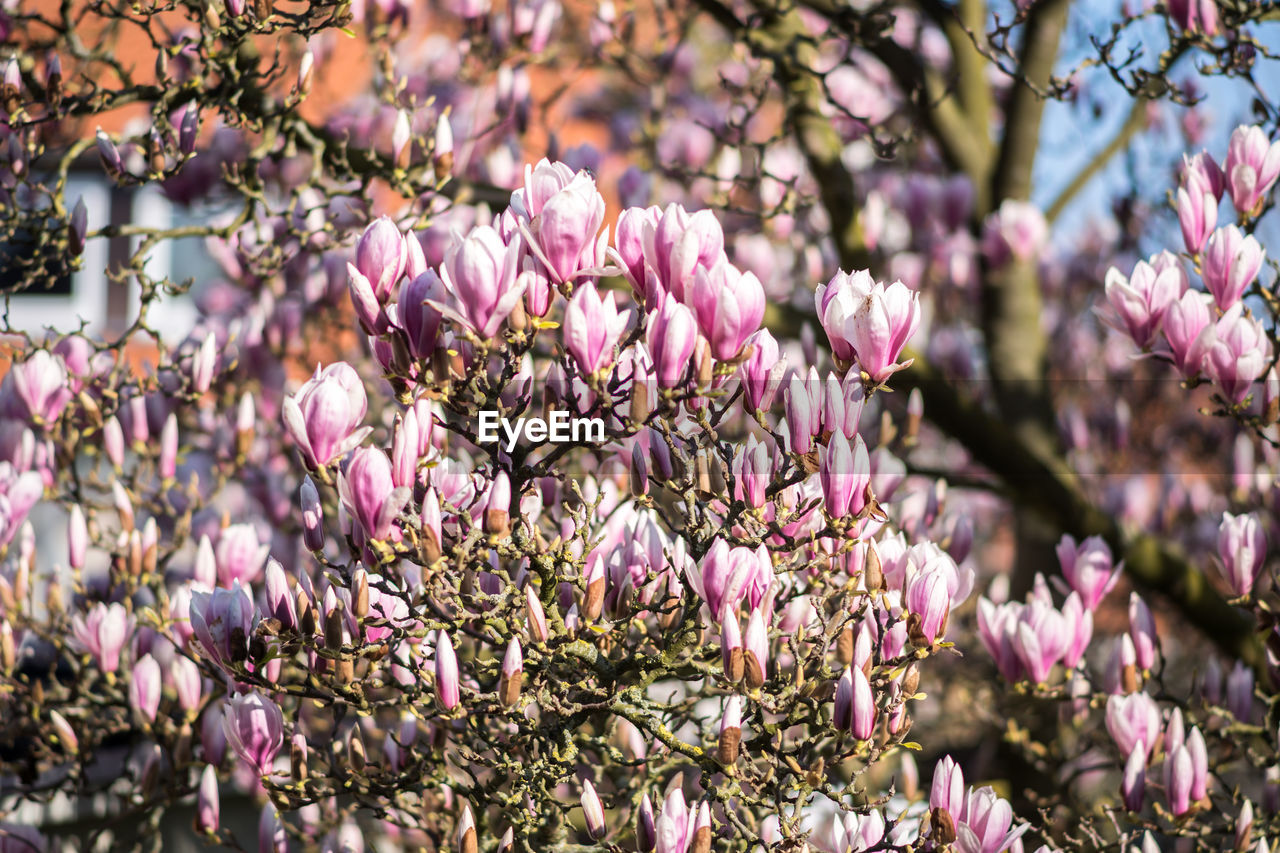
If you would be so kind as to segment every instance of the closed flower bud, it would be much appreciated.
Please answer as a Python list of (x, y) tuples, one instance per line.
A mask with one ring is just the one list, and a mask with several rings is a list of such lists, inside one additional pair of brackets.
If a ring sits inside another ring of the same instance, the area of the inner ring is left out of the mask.
[(478, 841), (475, 824), (474, 817), (469, 804), (464, 804), (462, 816), (458, 823), (456, 840), (458, 853), (477, 853), (478, 847)]
[(655, 816), (651, 800), (646, 793), (642, 799), (640, 807), (637, 814), (635, 835), (638, 853), (651, 853), (656, 845), (656, 837)]
[(495, 477), (491, 486), (484, 516), (485, 532), (500, 537), (506, 537), (510, 531), (511, 492), (509, 476), (506, 471), (499, 471)]
[(583, 784), (583, 791), (581, 797), (581, 803), (588, 832), (594, 840), (598, 840), (606, 836), (607, 830), (602, 804), (592, 783), (587, 779)]
[(857, 740), (869, 740), (874, 732), (876, 716), (875, 698), (869, 680), (860, 668), (850, 667), (852, 691), (850, 709), (850, 732)]
[(738, 758), (742, 736), (741, 727), (741, 698), (735, 694), (727, 700), (720, 724), (719, 738), (717, 748), (717, 758), (724, 765), (734, 765)]
[(433, 162), (434, 172), (437, 179), (443, 181), (451, 175), (454, 159), (454, 140), (451, 125), (447, 113), (440, 115), (436, 126), (433, 151)]
[(709, 804), (705, 801), (700, 805), (693, 827), (691, 842), (689, 848), (689, 853), (709, 853), (712, 841), (712, 829)]
[(131, 671), (130, 696), (131, 705), (137, 714), (149, 723), (154, 723), (157, 715), (162, 693), (163, 680), (159, 664), (149, 653), (137, 661)]
[(215, 768), (212, 764), (207, 764), (202, 772), (198, 793), (196, 815), (196, 826), (198, 832), (207, 834), (216, 833), (220, 824), (220, 809), (218, 780)]
[(304, 97), (310, 92), (313, 78), (315, 58), (313, 52), (309, 49), (304, 52), (300, 61), (296, 81), (296, 87), (298, 94)]
[(87, 237), (88, 226), (87, 221), (87, 208), (83, 197), (80, 197), (73, 208), (70, 220), (68, 234), (70, 251), (75, 257), (83, 253)]
[(290, 765), (292, 778), (300, 783), (308, 778), (308, 745), (304, 734), (296, 732), (291, 738), (290, 747)]
[(450, 711), (457, 707), (460, 701), (460, 690), (458, 664), (453, 645), (447, 633), (442, 630), (437, 632), (437, 638), (435, 648), (435, 690), (437, 698), (444, 709)]
[(595, 621), (601, 614), (606, 588), (606, 574), (603, 557), (598, 553), (594, 553), (588, 560), (584, 576), (585, 592), (582, 609), (583, 616), (589, 621)]
[(545, 643), (549, 636), (549, 630), (543, 606), (537, 596), (536, 591), (532, 585), (527, 585), (525, 589), (526, 605), (526, 616), (530, 640), (535, 643)]
[(308, 550), (315, 552), (322, 551), (324, 546), (323, 512), (317, 488), (308, 475), (300, 488), (300, 501), (302, 514), (303, 532), (303, 541)]
[(1121, 787), (1122, 800), (1129, 811), (1137, 812), (1142, 810), (1145, 793), (1145, 776), (1147, 752), (1145, 744), (1140, 741), (1135, 744), (1125, 763)]
[(523, 675), (523, 656), (519, 640), (513, 637), (509, 643), (503, 659), (499, 687), (499, 699), (504, 706), (510, 707), (518, 701), (522, 685)]

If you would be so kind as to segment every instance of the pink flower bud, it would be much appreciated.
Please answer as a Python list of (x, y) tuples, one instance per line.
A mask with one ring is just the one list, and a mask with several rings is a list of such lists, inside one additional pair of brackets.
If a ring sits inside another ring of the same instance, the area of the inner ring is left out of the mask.
[(170, 665), (169, 676), (176, 692), (179, 706), (189, 712), (195, 712), (199, 707), (202, 699), (203, 681), (199, 665), (185, 656), (176, 655)]
[(81, 255), (84, 250), (88, 232), (87, 213), (87, 208), (83, 197), (79, 197), (73, 208), (69, 224), (69, 245), (72, 255), (77, 256)]
[(1217, 224), (1218, 203), (1210, 188), (1196, 181), (1188, 181), (1178, 188), (1176, 195), (1176, 208), (1185, 246), (1188, 252), (1193, 255), (1198, 255), (1204, 247), (1207, 240)]
[(283, 715), (280, 708), (265, 695), (255, 690), (247, 694), (231, 697), (226, 704), (223, 726), (227, 742), (241, 759), (263, 776), (269, 775), (276, 756), (283, 744)]
[(767, 491), (772, 475), (772, 461), (768, 446), (753, 435), (749, 435), (745, 444), (741, 446), (734, 459), (733, 472), (737, 488), (735, 497), (744, 500), (748, 506), (759, 509), (765, 506), (767, 499)]
[(1142, 670), (1149, 670), (1154, 666), (1157, 646), (1157, 638), (1155, 622), (1149, 609), (1141, 597), (1135, 591), (1130, 594), (1129, 611), (1129, 634), (1133, 641), (1136, 654), (1136, 666)]
[(1238, 661), (1226, 678), (1225, 702), (1228, 709), (1237, 720), (1247, 724), (1252, 722), (1253, 715), (1252, 711), (1254, 700), (1254, 679), (1252, 670)]
[(255, 582), (260, 578), (271, 546), (259, 540), (257, 530), (251, 523), (229, 525), (220, 534), (215, 550), (219, 585), (225, 587), (237, 582), (246, 586)]
[(374, 295), (380, 304), (384, 304), (390, 299), (393, 289), (404, 273), (408, 257), (404, 236), (390, 218), (382, 216), (366, 227), (356, 246), (354, 265), (361, 275), (371, 284)]
[(1191, 801), (1190, 793), (1194, 780), (1195, 771), (1194, 762), (1185, 745), (1180, 745), (1165, 759), (1164, 772), (1167, 803), (1171, 813), (1176, 816), (1182, 815), (1189, 810)]
[(676, 387), (687, 374), (697, 338), (696, 324), (692, 312), (668, 293), (656, 311), (649, 314), (646, 335), (646, 344), (653, 358), (655, 371), (660, 385), (665, 388)]
[(929, 804), (930, 810), (941, 809), (949, 814), (953, 820), (958, 822), (964, 814), (965, 798), (965, 790), (962, 769), (948, 754), (942, 758), (936, 765), (931, 785)]
[(597, 257), (596, 242), (605, 214), (605, 201), (597, 190), (594, 180), (585, 172), (579, 172), (542, 203), (538, 213), (528, 212), (531, 221), (528, 226), (531, 237), (530, 247), (543, 263), (552, 281), (558, 284), (574, 280), (581, 270), (596, 266)]
[(113, 177), (123, 172), (123, 163), (119, 152), (115, 144), (102, 129), (98, 128), (96, 135), (96, 146), (105, 169)]
[(74, 504), (70, 511), (68, 522), (68, 558), (70, 566), (74, 569), (78, 570), (83, 568), (89, 543), (89, 536), (84, 514), (79, 504)]
[(984, 225), (982, 251), (991, 267), (999, 268), (1014, 260), (1025, 262), (1033, 259), (1044, 245), (1048, 235), (1048, 225), (1042, 212), (1030, 202), (1006, 199), (997, 211), (989, 215)]
[(815, 297), (819, 320), (828, 337), (833, 354), (839, 361), (852, 364), (857, 355), (850, 329), (854, 315), (868, 298), (876, 284), (867, 270), (851, 273), (839, 272), (825, 285), (818, 285)]
[(544, 609), (541, 602), (536, 595), (536, 591), (531, 584), (525, 587), (526, 605), (526, 614), (530, 639), (533, 643), (545, 643), (550, 635)]
[(387, 539), (400, 512), (411, 496), (408, 488), (395, 486), (390, 461), (382, 450), (377, 448), (359, 448), (353, 452), (345, 471), (338, 475), (339, 494), (345, 506), (371, 540), (379, 541)]
[(456, 655), (451, 641), (447, 633), (442, 630), (437, 633), (435, 649), (435, 690), (437, 698), (445, 710), (450, 711), (458, 706), (460, 699), (459, 675)]
[(588, 832), (594, 840), (599, 840), (607, 834), (607, 828), (602, 805), (593, 785), (589, 780), (584, 780), (583, 785), (583, 791), (581, 797), (581, 803)]
[(742, 363), (738, 370), (743, 386), (744, 409), (749, 413), (770, 408), (786, 370), (785, 358), (780, 358), (778, 344), (767, 329), (760, 329), (747, 339), (744, 348), (750, 353)]
[(517, 236), (506, 244), (496, 230), (489, 226), (477, 226), (465, 237), (459, 238), (446, 250), (441, 275), (447, 290), (457, 298), (461, 311), (461, 317), (477, 335), (483, 338), (494, 338), (503, 322), (524, 295), (517, 283), (522, 242)]
[(1122, 800), (1129, 811), (1137, 812), (1142, 810), (1145, 792), (1145, 779), (1146, 763), (1148, 750), (1142, 741), (1138, 741), (1128, 755), (1124, 768), (1121, 787)]
[[(397, 309), (397, 318), (407, 337), (410, 351), (415, 358), (428, 361), (436, 349), (442, 316), (440, 312), (434, 305), (442, 304), (447, 297), (444, 284), (435, 271), (428, 269), (412, 279), (401, 288)], [(406, 240), (412, 245), (418, 245), (417, 238), (410, 235)]]
[(655, 819), (652, 803), (647, 793), (642, 798), (640, 807), (637, 813), (635, 834), (638, 853), (651, 853), (657, 845)]
[(755, 275), (749, 272), (743, 273), (724, 259), (709, 269), (700, 267), (696, 269), (688, 296), (695, 313), (699, 329), (711, 344), (712, 354), (718, 360), (732, 360), (738, 355), (749, 337), (758, 330), (764, 313), (765, 303), (763, 287)]
[(138, 660), (134, 665), (130, 675), (130, 686), (129, 693), (131, 705), (137, 714), (149, 723), (155, 722), (162, 694), (162, 676), (159, 663), (148, 653)]
[(218, 781), (216, 770), (212, 764), (206, 764), (201, 776), (198, 792), (196, 814), (196, 826), (198, 831), (202, 833), (216, 833), (220, 824), (220, 807)]
[(259, 853), (288, 853), (288, 837), (284, 826), (280, 819), (277, 811), (271, 803), (266, 803), (262, 810), (258, 825), (258, 847)]
[[(692, 283), (695, 270), (700, 267), (709, 269), (725, 256), (723, 230), (714, 214), (707, 209), (690, 215), (681, 205), (671, 204), (662, 213), (655, 223), (646, 223), (644, 230), (644, 257), (660, 289), (682, 303), (687, 301), (686, 288)], [(651, 288), (646, 282), (640, 295), (649, 305)]]

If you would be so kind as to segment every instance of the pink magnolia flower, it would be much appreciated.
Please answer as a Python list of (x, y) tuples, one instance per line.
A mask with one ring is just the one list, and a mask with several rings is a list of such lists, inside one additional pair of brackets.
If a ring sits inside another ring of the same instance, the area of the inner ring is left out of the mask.
[(256, 690), (246, 694), (234, 696), (227, 701), (222, 722), (226, 741), (241, 759), (263, 776), (269, 775), (276, 756), (283, 743), (283, 714), (280, 708), (268, 697)]
[(1176, 266), (1170, 265), (1159, 271), (1145, 261), (1139, 261), (1128, 280), (1114, 267), (1108, 270), (1105, 281), (1105, 290), (1108, 301), (1121, 320), (1123, 328), (1140, 348), (1147, 349), (1153, 344), (1166, 312), (1179, 298), (1186, 287), (1185, 280)]
[(1124, 696), (1113, 695), (1108, 698), (1105, 716), (1106, 728), (1122, 755), (1128, 756), (1140, 742), (1146, 746), (1146, 755), (1150, 755), (1160, 735), (1160, 712), (1155, 702), (1144, 692), (1136, 692)]
[(18, 420), (25, 420), (36, 426), (48, 425), (56, 421), (73, 396), (69, 383), (70, 378), (62, 357), (45, 350), (36, 350), (25, 361), (13, 365), (0, 388), (0, 414), (6, 414)]
[(825, 285), (818, 285), (815, 298), (819, 320), (828, 337), (833, 354), (839, 360), (850, 364), (856, 357), (856, 351), (852, 337), (848, 330), (854, 316), (862, 305), (869, 297), (876, 284), (867, 269), (850, 273), (840, 271)]
[[(712, 212), (706, 209), (690, 215), (681, 205), (670, 204), (655, 221), (648, 219), (643, 222), (644, 256), (646, 265), (654, 274), (658, 286), (681, 302), (688, 302), (686, 289), (691, 284), (696, 268), (709, 269), (725, 257), (723, 230)], [(649, 285), (646, 280), (642, 297), (649, 301)]]
[(339, 362), (321, 370), (318, 366), (314, 375), (293, 396), (285, 398), (282, 405), (283, 420), (309, 468), (321, 468), (356, 446), (372, 431), (372, 427), (359, 427), (367, 411), (367, 399), (362, 382), (354, 369), (346, 362)]
[(1244, 303), (1238, 301), (1217, 322), (1205, 332), (1207, 348), (1203, 370), (1218, 386), (1229, 402), (1240, 403), (1247, 397), (1254, 383), (1265, 370), (1269, 357), (1269, 341), (1261, 323), (1244, 313)]
[(440, 275), (446, 288), (456, 299), (459, 307), (458, 312), (446, 306), (446, 312), (455, 317), (482, 338), (493, 338), (505, 320), (523, 296), (523, 282), (518, 281), (522, 240), (515, 236), (507, 243), (492, 226), (476, 226), (467, 236), (457, 238), (445, 253)]
[(1220, 310), (1226, 311), (1239, 301), (1248, 287), (1257, 277), (1265, 257), (1265, 252), (1253, 235), (1246, 236), (1233, 224), (1214, 232), (1208, 239), (1202, 262), (1202, 278)]
[(1048, 225), (1041, 211), (1030, 202), (1006, 199), (997, 211), (989, 215), (984, 225), (982, 250), (990, 265), (997, 268), (1006, 265), (1010, 260), (1027, 261), (1033, 259), (1045, 244), (1048, 234)]
[(1184, 31), (1190, 33), (1199, 33), (1209, 37), (1217, 35), (1219, 31), (1216, 3), (1212, 0), (1169, 0), (1168, 7), (1170, 18)]
[(378, 448), (361, 448), (354, 451), (344, 471), (340, 472), (338, 480), (339, 494), (345, 507), (358, 522), (371, 540), (385, 540), (390, 534), (396, 518), (412, 495), (410, 487), (395, 487), (391, 463), (385, 452)]
[(721, 260), (711, 268), (699, 267), (695, 270), (692, 286), (686, 293), (688, 303), (693, 307), (700, 331), (710, 342), (713, 356), (719, 360), (731, 360), (739, 354), (750, 335), (758, 330), (764, 313), (765, 301), (763, 286), (753, 273), (740, 271), (726, 260)]
[(120, 667), (120, 655), (133, 632), (134, 620), (120, 603), (98, 603), (86, 614), (76, 614), (72, 620), (72, 642), (77, 649), (92, 656), (102, 671), (108, 673), (116, 672)]
[(1224, 574), (1235, 597), (1250, 594), (1265, 561), (1267, 549), (1267, 539), (1264, 529), (1255, 514), (1235, 515), (1224, 513), (1220, 525), (1217, 540), (1218, 554), (1224, 570)]
[(189, 612), (192, 635), (197, 643), (211, 660), (223, 666), (247, 658), (250, 640), (257, 623), (256, 607), (249, 593), (237, 580), (230, 589), (215, 588), (212, 592), (192, 590)]
[(369, 283), (378, 302), (384, 304), (390, 299), (394, 286), (404, 274), (409, 254), (404, 236), (390, 218), (382, 216), (366, 227), (356, 246), (354, 266)]
[(1072, 589), (1079, 593), (1087, 610), (1094, 611), (1102, 599), (1117, 584), (1124, 562), (1114, 565), (1111, 550), (1104, 540), (1097, 536), (1087, 538), (1078, 545), (1072, 536), (1064, 535), (1056, 548), (1063, 575)]
[(860, 367), (875, 385), (883, 384), (893, 373), (910, 366), (911, 359), (898, 364), (897, 360), (905, 344), (915, 332), (920, 322), (919, 295), (898, 280), (887, 288), (877, 283), (846, 324), (846, 332), (853, 345)]
[[(1280, 142), (1271, 142), (1261, 127), (1255, 126), (1248, 127), (1241, 125), (1231, 135), (1224, 167), (1227, 189), (1238, 213), (1243, 216), (1255, 216), (1260, 210), (1263, 200), (1280, 176)], [(1214, 4), (1208, 0), (1203, 0), (1204, 4), (1212, 8)]]
[(666, 389), (676, 386), (687, 373), (697, 339), (696, 321), (690, 309), (677, 301), (669, 292), (664, 298), (659, 309), (650, 313), (646, 333), (646, 344), (652, 356), (659, 384)]
[(619, 312), (615, 304), (614, 292), (609, 292), (602, 299), (592, 282), (582, 282), (577, 287), (577, 291), (565, 310), (564, 321), (565, 346), (584, 374), (592, 374), (613, 362), (613, 350), (630, 319), (630, 312)]
[(539, 194), (550, 182), (538, 181), (537, 192), (528, 194), (526, 200), (540, 207), (527, 226), (529, 246), (543, 263), (552, 280), (557, 284), (573, 280), (582, 270), (596, 267), (603, 259), (608, 233), (599, 234), (605, 212), (605, 203), (592, 178), (586, 172), (580, 172), (544, 201)]
[(1200, 373), (1212, 339), (1211, 335), (1202, 334), (1211, 326), (1210, 306), (1213, 299), (1207, 294), (1187, 289), (1180, 298), (1168, 307), (1163, 320), (1163, 331), (1174, 365), (1183, 377), (1189, 379)]

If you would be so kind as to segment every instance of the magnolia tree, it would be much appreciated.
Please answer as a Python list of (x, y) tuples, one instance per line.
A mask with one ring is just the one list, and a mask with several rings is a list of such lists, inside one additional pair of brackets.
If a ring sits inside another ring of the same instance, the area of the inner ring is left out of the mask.
[[(1058, 0), (832, 4), (705, 0), (561, 7), (559, 0), (459, 0), (453, 6), (179, 0), (173, 3), (5, 3), (0, 9), (0, 220), (8, 361), (0, 410), (0, 851), (167, 849), (553, 851), (1269, 850), (1280, 833), (1280, 633), (1267, 543), (1274, 541), (1280, 405), (1274, 268), (1265, 251), (1280, 152), (1267, 84), (1269, 3), (1192, 2), (1120, 10)], [(10, 312), (59, 280), (103, 273), (128, 311), (52, 329), (20, 327)], [(87, 174), (128, 193), (161, 192), (190, 225), (129, 218), (72, 190)], [(186, 276), (190, 238), (202, 239), (219, 272)], [(199, 318), (175, 336), (162, 307), (185, 297)], [(172, 276), (150, 261), (167, 245), (179, 262)]]

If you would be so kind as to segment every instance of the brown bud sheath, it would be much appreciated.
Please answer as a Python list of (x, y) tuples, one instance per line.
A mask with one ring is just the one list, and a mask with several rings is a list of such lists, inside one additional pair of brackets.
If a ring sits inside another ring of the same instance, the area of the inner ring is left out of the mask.
[(520, 332), (526, 330), (529, 324), (527, 315), (524, 308), (524, 300), (518, 300), (508, 317), (507, 322), (509, 326), (513, 331)]
[(589, 582), (583, 606), (583, 614), (586, 619), (593, 621), (599, 618), (602, 608), (606, 585), (604, 578), (598, 578)]
[(947, 845), (953, 843), (956, 838), (956, 830), (953, 818), (945, 808), (935, 807), (930, 811), (930, 821), (933, 837), (939, 845)]
[(765, 682), (765, 673), (762, 661), (759, 661), (754, 653), (750, 650), (746, 650), (743, 655), (744, 659), (744, 676), (746, 685), (750, 689), (759, 689)]
[(633, 423), (641, 424), (645, 422), (650, 413), (650, 405), (648, 387), (645, 382), (633, 382), (631, 393), (629, 417)]
[(325, 648), (332, 652), (338, 652), (343, 647), (343, 616), (340, 607), (334, 607), (325, 615), (324, 632)]
[(845, 628), (838, 637), (836, 646), (837, 658), (841, 664), (846, 665), (852, 662), (854, 649), (854, 634), (852, 628)]
[(919, 687), (920, 673), (919, 663), (914, 661), (908, 665), (904, 674), (902, 684), (903, 695), (909, 698), (915, 695)]
[[(476, 832), (474, 828), (470, 827), (465, 830), (459, 842), (459, 853), (477, 853), (478, 847)], [(450, 159), (453, 155), (449, 155)]]
[(317, 629), (316, 613), (309, 597), (303, 589), (298, 588), (296, 601), (300, 632), (306, 635), (313, 635)]
[(364, 568), (360, 568), (353, 574), (352, 588), (353, 612), (357, 619), (362, 620), (368, 616), (369, 610), (369, 590), (368, 573)]
[(863, 575), (865, 587), (869, 591), (883, 590), (884, 580), (882, 564), (875, 543), (869, 541), (864, 561)]

